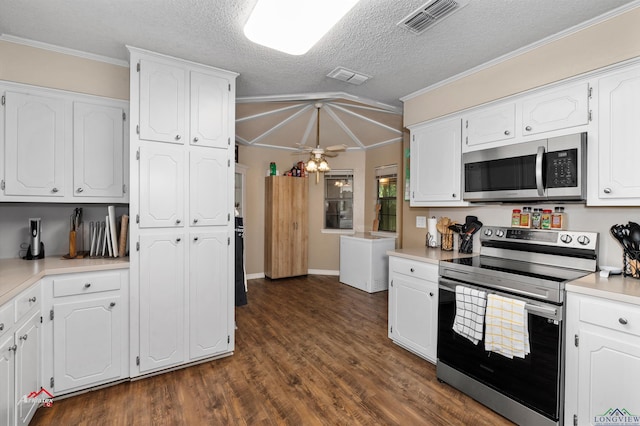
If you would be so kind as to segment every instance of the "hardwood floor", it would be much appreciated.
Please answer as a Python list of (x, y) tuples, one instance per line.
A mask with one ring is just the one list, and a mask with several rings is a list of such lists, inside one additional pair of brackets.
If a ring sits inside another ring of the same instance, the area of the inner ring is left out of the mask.
[(236, 348), (233, 356), (165, 374), (114, 386), (54, 402), (52, 407), (39, 409), (30, 425), (259, 425), (512, 425), (509, 421), (451, 387), (438, 382), (435, 376), (435, 366), (395, 345), (387, 338), (387, 292), (369, 294), (339, 283), (337, 277), (309, 276), (290, 279), (249, 281), (248, 305), (236, 308)]

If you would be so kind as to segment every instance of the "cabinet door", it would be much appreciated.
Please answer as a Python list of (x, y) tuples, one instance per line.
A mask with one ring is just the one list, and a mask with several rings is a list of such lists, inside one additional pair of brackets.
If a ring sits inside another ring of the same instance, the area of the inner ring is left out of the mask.
[(185, 361), (184, 316), (185, 303), (184, 256), (184, 233), (169, 233), (161, 235), (141, 235), (140, 240), (139, 294), (140, 306), (140, 373), (180, 364)]
[(284, 209), (290, 209), (292, 217), (292, 240), (290, 256), (291, 262), (291, 276), (308, 275), (308, 183), (309, 179), (292, 178), (292, 198), (290, 206), (283, 206)]
[(41, 388), (41, 347), (40, 342), (41, 338), (40, 331), (40, 312), (38, 311), (22, 326), (15, 333), (15, 341), (17, 346), (16, 353), (15, 373), (16, 405), (16, 425), (27, 425), (35, 412), (39, 405), (37, 399), (29, 398), (29, 395), (33, 392), (38, 393)]
[(584, 424), (596, 418), (623, 416), (628, 412), (637, 416), (640, 412), (640, 400), (638, 392), (638, 383), (640, 383), (640, 337), (631, 335), (600, 327), (587, 327), (581, 327), (579, 341), (578, 408), (577, 412), (579, 424)]
[(115, 198), (123, 196), (124, 173), (124, 145), (123, 112), (121, 108), (78, 102), (74, 102), (74, 143), (74, 197), (108, 197)]
[(430, 205), (438, 205), (441, 201), (445, 205), (461, 200), (461, 120), (457, 118), (432, 124), (412, 130), (411, 141), (410, 182), (411, 195), (410, 202), (411, 206)]
[(63, 100), (6, 91), (5, 122), (5, 195), (18, 195), (64, 197), (65, 177), (66, 106)]
[(189, 287), (189, 323), (190, 360), (228, 351), (228, 293), (229, 289), (228, 264), (228, 245), (226, 228), (219, 231), (196, 233), (190, 234), (189, 273), (190, 278)]
[(207, 149), (190, 152), (189, 187), (190, 198), (189, 199), (190, 225), (197, 226), (227, 225), (230, 213), (227, 202), (230, 189), (228, 181), (227, 150)]
[(640, 128), (638, 120), (640, 116), (640, 67), (636, 67), (599, 79), (599, 101), (598, 180), (598, 198), (603, 199), (619, 199), (640, 198), (640, 175), (637, 171), (638, 167), (637, 160), (640, 156)]
[(464, 117), (464, 125), (463, 129), (464, 139), (463, 151), (469, 151), (482, 148), (480, 145), (491, 142), (495, 142), (502, 141), (506, 144), (515, 137), (515, 103), (507, 103), (509, 104), (499, 105), (481, 109)]
[(185, 179), (184, 174), (184, 151), (178, 147), (166, 146), (156, 146), (152, 147), (140, 147), (140, 228), (155, 227), (182, 227), (184, 218)]
[(53, 324), (53, 342), (55, 390), (58, 395), (73, 388), (79, 389), (121, 378), (122, 351), (125, 349), (122, 344), (122, 324), (125, 306), (118, 295), (66, 303), (58, 303), (54, 305), (55, 318)]
[(14, 343), (13, 335), (0, 337), (0, 425), (10, 425), (14, 424), (14, 414), (15, 410), (14, 399), (14, 381), (15, 375), (14, 368), (14, 352), (13, 347)]
[(432, 282), (399, 274), (391, 273), (391, 285), (389, 295), (389, 336), (397, 343), (433, 362), (436, 362), (437, 328), (437, 284)]
[(182, 144), (186, 136), (185, 115), (186, 94), (185, 90), (186, 72), (184, 68), (142, 59), (140, 63), (140, 124), (139, 135), (140, 139)]
[(229, 80), (212, 75), (191, 71), (190, 76), (190, 103), (191, 107), (190, 136), (190, 143), (199, 146), (215, 147), (227, 149), (230, 143), (228, 127), (229, 119), (229, 101), (230, 85)]
[(589, 118), (589, 88), (588, 83), (584, 82), (571, 86), (544, 92), (527, 98), (522, 103), (522, 132), (524, 136), (588, 124)]

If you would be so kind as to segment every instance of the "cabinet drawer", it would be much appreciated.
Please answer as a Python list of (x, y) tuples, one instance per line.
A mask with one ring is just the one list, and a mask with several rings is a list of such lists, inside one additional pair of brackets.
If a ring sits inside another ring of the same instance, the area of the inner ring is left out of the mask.
[(73, 275), (61, 276), (53, 279), (53, 293), (54, 297), (60, 297), (83, 294), (87, 294), (120, 289), (121, 283), (120, 272), (98, 272), (96, 273), (79, 274)]
[(390, 270), (393, 272), (428, 280), (430, 281), (437, 282), (438, 278), (438, 265), (417, 261), (402, 259), (395, 257), (390, 257)]
[(13, 326), (14, 320), (14, 303), (8, 303), (0, 308), (0, 337)]
[(40, 290), (40, 284), (38, 283), (30, 288), (23, 292), (18, 296), (14, 299), (15, 307), (15, 322), (18, 322), (25, 316), (33, 310), (38, 306), (40, 306), (41, 299)]
[(640, 307), (622, 302), (615, 302), (604, 300), (585, 299), (581, 300), (579, 309), (580, 321), (585, 322), (638, 336), (640, 336)]

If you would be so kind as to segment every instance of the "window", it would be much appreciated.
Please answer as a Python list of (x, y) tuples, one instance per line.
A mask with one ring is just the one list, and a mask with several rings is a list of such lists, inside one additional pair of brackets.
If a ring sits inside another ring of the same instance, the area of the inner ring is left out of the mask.
[(378, 212), (378, 231), (392, 232), (396, 232), (397, 195), (397, 165), (390, 165), (376, 168), (377, 197), (376, 204), (376, 208)]
[(340, 171), (332, 171), (324, 175), (325, 190), (325, 229), (353, 229), (353, 170), (342, 170)]

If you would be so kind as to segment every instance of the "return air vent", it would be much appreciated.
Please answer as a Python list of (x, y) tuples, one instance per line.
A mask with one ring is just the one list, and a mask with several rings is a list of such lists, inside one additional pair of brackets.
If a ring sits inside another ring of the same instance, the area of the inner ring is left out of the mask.
[(400, 21), (397, 25), (415, 34), (421, 34), (427, 29), (442, 21), (443, 18), (450, 15), (454, 12), (459, 10), (468, 4), (469, 0), (430, 0), (419, 8)]
[(326, 76), (332, 78), (352, 84), (356, 85), (360, 85), (369, 79), (371, 76), (342, 67), (337, 67)]

